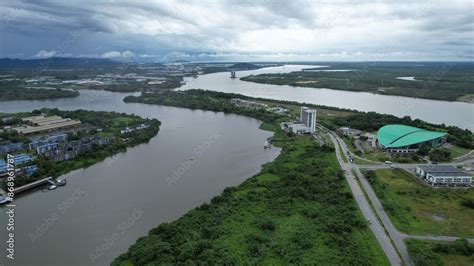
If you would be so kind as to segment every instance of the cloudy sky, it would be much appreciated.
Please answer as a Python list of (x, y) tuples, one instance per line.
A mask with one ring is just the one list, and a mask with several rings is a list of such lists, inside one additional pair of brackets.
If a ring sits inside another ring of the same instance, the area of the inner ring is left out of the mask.
[(257, 61), (358, 60), (472, 60), (474, 56), (474, 1), (467, 0), (375, 1), (350, 0), (346, 1), (328, 0), (321, 1), (315, 0), (288, 1), (284, 0), (198, 1), (187, 0), (177, 1), (160, 0), (124, 1), (117, 0), (93, 1), (0, 0), (0, 57), (25, 58), (44, 58), (54, 56), (81, 57), (100, 57), (133, 61), (157, 61), (183, 59), (192, 61), (225, 60)]

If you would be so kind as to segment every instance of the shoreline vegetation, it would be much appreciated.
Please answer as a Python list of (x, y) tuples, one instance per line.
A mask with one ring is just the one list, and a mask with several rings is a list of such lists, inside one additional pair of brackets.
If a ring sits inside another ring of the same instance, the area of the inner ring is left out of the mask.
[(160, 93), (147, 93), (139, 97), (125, 97), (124, 102), (137, 102), (236, 114), (252, 117), (263, 121), (260, 128), (274, 132), (274, 144), (282, 148), (281, 154), (272, 162), (264, 165), (260, 173), (248, 179), (238, 186), (226, 188), (222, 194), (189, 212), (177, 220), (169, 223), (164, 223), (150, 231), (148, 235), (140, 238), (127, 252), (116, 259), (111, 265), (177, 264), (181, 263), (214, 264), (322, 264), (389, 265), (388, 261), (357, 207), (337, 162), (333, 147), (325, 145), (321, 146), (309, 136), (289, 136), (280, 130), (279, 123), (288, 119), (287, 115), (276, 114), (265, 110), (252, 110), (232, 105), (229, 100), (236, 95), (197, 90), (183, 92), (175, 91), (168, 91)]
[(58, 89), (27, 88), (20, 85), (20, 82), (0, 82), (0, 102), (9, 101), (35, 100), (43, 100), (65, 98), (73, 98), (79, 96), (79, 92), (70, 90)]
[(472, 75), (473, 63), (457, 62), (423, 62), (421, 67), (419, 63), (401, 62), (355, 62), (353, 63), (324, 63), (329, 68), (309, 68), (289, 73), (263, 74), (242, 77), (240, 80), (264, 84), (285, 85), (300, 87), (323, 88), (359, 92), (368, 92), (378, 94), (410, 97), (436, 100), (472, 102), (474, 93), (474, 79)]
[[(18, 176), (15, 181), (15, 186), (18, 187), (26, 184), (49, 176), (56, 177), (81, 168), (86, 168), (106, 159), (111, 156), (121, 152), (125, 152), (127, 148), (148, 142), (158, 133), (161, 122), (155, 119), (146, 119), (135, 115), (113, 112), (77, 110), (75, 111), (62, 111), (58, 109), (49, 109), (45, 108), (40, 110), (36, 110), (30, 113), (4, 114), (0, 114), (0, 117), (6, 118), (5, 122), (0, 122), (0, 126), (8, 126), (19, 121), (21, 117), (42, 114), (49, 116), (54, 115), (81, 121), (83, 125), (86, 129), (80, 131), (68, 133), (68, 140), (76, 140), (87, 137), (96, 136), (108, 139), (108, 145), (93, 145), (93, 149), (80, 154), (75, 158), (58, 162), (51, 159), (46, 159), (29, 151), (27, 143), (30, 140), (25, 136), (14, 131), (3, 131), (0, 135), (2, 139), (15, 143), (22, 142), (26, 148), (19, 152), (31, 154), (37, 158), (30, 163), (38, 166), (39, 170), (30, 176), (26, 175)], [(146, 123), (146, 128), (123, 134), (121, 133), (121, 129), (133, 127)]]

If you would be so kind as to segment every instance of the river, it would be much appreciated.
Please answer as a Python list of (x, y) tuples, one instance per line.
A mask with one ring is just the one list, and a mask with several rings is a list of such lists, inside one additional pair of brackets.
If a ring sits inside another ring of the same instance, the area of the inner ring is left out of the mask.
[(247, 178), (259, 172), (261, 165), (274, 159), (279, 154), (280, 148), (263, 149), (265, 139), (272, 134), (258, 129), (259, 124), (257, 120), (241, 116), (179, 108), (139, 104), (126, 104), (121, 101), (126, 94), (83, 90), (78, 98), (41, 101), (0, 103), (0, 112), (11, 112), (28, 111), (43, 107), (55, 107), (66, 110), (83, 109), (125, 112), (158, 119), (163, 122), (159, 132), (149, 143), (137, 146), (93, 166), (66, 174), (67, 185), (52, 191), (43, 192), (38, 191), (19, 197), (15, 202), (15, 261), (6, 261), (6, 208), (0, 208), (1, 265), (106, 265), (123, 252), (139, 238), (161, 223), (173, 220), (222, 192), (225, 187), (239, 185)]
[[(462, 128), (467, 128), (474, 132), (474, 104), (470, 103), (441, 101), (397, 96), (382, 95), (370, 93), (355, 92), (318, 88), (296, 87), (285, 85), (260, 84), (251, 82), (242, 81), (239, 79), (231, 79), (229, 73), (212, 73), (214, 74), (201, 75), (196, 78), (190, 77), (185, 79), (186, 84), (181, 87), (180, 90), (194, 89), (200, 88), (209, 90), (242, 94), (246, 96), (285, 100), (351, 109), (362, 111), (373, 111), (385, 114), (391, 114), (400, 117), (409, 116), (437, 124), (453, 125)], [(241, 71), (237, 72), (237, 77), (243, 77), (249, 75), (255, 75), (265, 73), (287, 73), (293, 71), (297, 71), (303, 68), (314, 68), (314, 65), (286, 65), (278, 67), (272, 67), (249, 71)]]
[[(15, 211), (15, 261), (5, 260), (6, 218), (5, 208), (0, 209), (1, 254), (0, 265), (104, 265), (123, 252), (140, 237), (162, 222), (171, 221), (219, 194), (225, 187), (237, 185), (260, 170), (262, 164), (273, 160), (280, 153), (278, 147), (266, 151), (262, 147), (265, 139), (271, 133), (259, 130), (257, 120), (240, 116), (170, 107), (139, 104), (125, 104), (122, 100), (127, 94), (98, 91), (82, 90), (79, 97), (44, 101), (17, 101), (0, 103), (0, 112), (14, 112), (29, 111), (45, 107), (67, 110), (83, 109), (132, 113), (145, 117), (156, 118), (163, 122), (159, 134), (147, 144), (143, 144), (90, 167), (72, 172), (64, 176), (68, 181), (68, 185), (53, 191), (30, 193), (17, 199)], [(367, 111), (373, 111), (401, 116), (407, 115), (435, 123), (444, 123), (474, 130), (474, 104), (439, 101), (324, 89), (258, 84), (229, 78), (229, 73), (216, 73), (185, 79), (186, 83), (180, 90), (196, 88), (244, 94), (250, 96), (304, 102)], [(290, 72), (309, 66), (289, 65), (236, 73), (240, 77), (252, 74)], [(196, 149), (205, 150), (198, 153)]]

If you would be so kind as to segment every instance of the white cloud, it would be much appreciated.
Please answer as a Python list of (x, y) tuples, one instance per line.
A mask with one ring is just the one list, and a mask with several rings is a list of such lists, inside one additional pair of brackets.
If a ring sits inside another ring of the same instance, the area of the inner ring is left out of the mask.
[(39, 51), (34, 57), (39, 58), (48, 58), (53, 57), (58, 54), (57, 53), (57, 52), (53, 50), (49, 51), (43, 50)]
[(126, 58), (135, 56), (136, 55), (132, 52), (127, 50), (128, 51), (121, 52), (117, 51), (113, 51), (107, 52), (103, 54), (102, 55), (103, 58), (117, 58), (119, 57)]

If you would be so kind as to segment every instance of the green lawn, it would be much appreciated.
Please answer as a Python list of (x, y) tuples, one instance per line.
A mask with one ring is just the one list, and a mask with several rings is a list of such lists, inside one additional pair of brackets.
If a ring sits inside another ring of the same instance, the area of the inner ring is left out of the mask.
[[(425, 241), (412, 239), (405, 240), (409, 254), (416, 266), (430, 266), (441, 265), (470, 266), (474, 265), (474, 245), (459, 241), (453, 243), (445, 242)], [(455, 246), (462, 247), (456, 249)]]
[(400, 230), (407, 233), (418, 234), (431, 234), (470, 237), (474, 237), (474, 209), (462, 205), (461, 202), (465, 200), (474, 200), (474, 189), (435, 189), (426, 185), (415, 176), (401, 169), (383, 169), (375, 171), (375, 175), (367, 174), (367, 178), (372, 185), (374, 189), (395, 226)]
[(453, 159), (457, 157), (462, 156), (470, 152), (472, 150), (464, 148), (454, 145), (451, 150), (451, 156)]
[(122, 126), (124, 127), (132, 124), (135, 120), (133, 118), (124, 116), (119, 117), (115, 118), (114, 118), (112, 122), (114, 126)]

